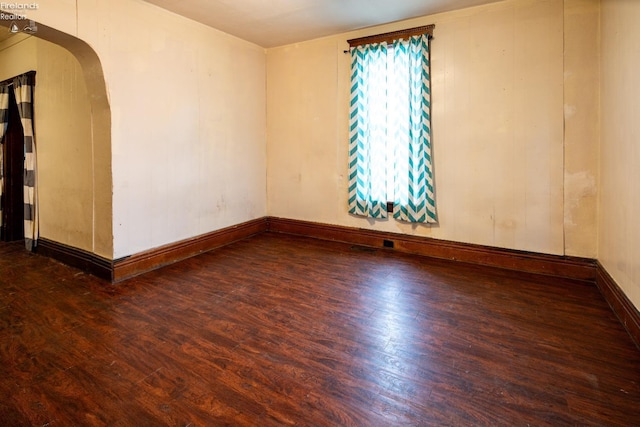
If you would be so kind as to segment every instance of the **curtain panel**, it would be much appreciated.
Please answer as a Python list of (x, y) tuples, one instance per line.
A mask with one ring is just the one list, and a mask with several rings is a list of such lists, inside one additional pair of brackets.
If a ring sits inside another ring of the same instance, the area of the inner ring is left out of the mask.
[(385, 76), (386, 71), (387, 43), (360, 45), (351, 51), (351, 71), (350, 130), (349, 155), (349, 213), (383, 219), (387, 217), (386, 174), (379, 172), (384, 168), (386, 160), (386, 122), (387, 112)]
[(385, 42), (357, 45), (351, 48), (350, 128), (349, 139), (349, 213), (378, 219), (387, 217), (387, 202), (393, 202), (394, 219), (410, 222), (431, 223), (437, 222), (434, 192), (431, 150), (430, 97), (430, 68), (429, 34), (421, 34), (395, 40), (390, 44)]
[[(10, 88), (8, 83), (0, 84), (0, 142), (3, 142), (4, 136), (7, 128), (8, 122), (9, 96), (9, 92)], [(2, 197), (4, 185), (4, 163), (2, 147), (0, 145), (0, 198)], [(2, 205), (0, 202), (0, 228), (3, 224), (3, 216)]]
[(37, 186), (36, 169), (36, 148), (33, 121), (33, 95), (35, 84), (35, 73), (27, 73), (14, 78), (13, 83), (15, 96), (23, 129), (25, 150), (24, 171), (24, 224), (25, 246), (31, 252), (36, 245), (38, 236)]
[(395, 40), (394, 45), (394, 69), (398, 74), (395, 79), (401, 87), (401, 95), (393, 97), (395, 104), (393, 110), (397, 129), (395, 134), (397, 139), (394, 174), (395, 179), (394, 204), (394, 218), (404, 221), (433, 223), (437, 221), (436, 215), (431, 152), (430, 87), (430, 65), (429, 40), (426, 35), (412, 37), (407, 40)]

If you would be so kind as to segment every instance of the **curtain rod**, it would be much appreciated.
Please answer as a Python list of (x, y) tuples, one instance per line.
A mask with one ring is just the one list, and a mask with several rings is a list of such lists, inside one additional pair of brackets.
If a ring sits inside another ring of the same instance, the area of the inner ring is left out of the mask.
[(386, 42), (390, 43), (398, 39), (411, 37), (417, 35), (427, 34), (429, 38), (433, 38), (433, 31), (435, 27), (435, 24), (425, 26), (417, 27), (391, 32), (347, 40), (350, 47), (354, 47), (366, 44)]

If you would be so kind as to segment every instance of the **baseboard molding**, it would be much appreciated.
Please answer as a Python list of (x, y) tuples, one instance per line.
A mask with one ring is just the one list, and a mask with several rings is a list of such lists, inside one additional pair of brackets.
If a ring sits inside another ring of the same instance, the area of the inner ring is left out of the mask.
[(192, 238), (167, 245), (113, 261), (98, 256), (89, 252), (46, 239), (39, 239), (36, 252), (87, 272), (105, 280), (115, 283), (164, 266), (266, 231), (288, 234), (378, 248), (385, 248), (385, 242), (393, 242), (393, 250), (441, 259), (451, 260), (530, 273), (541, 274), (590, 282), (596, 285), (639, 349), (640, 347), (640, 313), (611, 276), (599, 262), (592, 259), (552, 255), (505, 249), (401, 234), (275, 217), (263, 217)]
[(112, 274), (113, 266), (112, 261), (92, 253), (43, 238), (39, 238), (34, 250), (38, 254), (52, 258), (65, 264), (79, 269), (100, 278), (108, 281), (112, 281)]
[(640, 348), (640, 313), (611, 276), (602, 265), (598, 261), (596, 284), (604, 297), (616, 315), (631, 337), (638, 348)]
[(161, 267), (246, 238), (267, 231), (267, 219), (263, 217), (192, 238), (173, 243), (123, 258), (114, 261), (112, 281), (115, 283)]
[(176, 242), (112, 261), (79, 249), (45, 239), (39, 239), (37, 252), (53, 258), (111, 282), (119, 282), (129, 278), (266, 231), (289, 234), (379, 248), (385, 247), (385, 241), (392, 241), (396, 251), (443, 259), (452, 260), (518, 271), (596, 282), (598, 266), (595, 260), (580, 258), (533, 253), (401, 234), (274, 217), (263, 217), (192, 238)]
[(552, 255), (504, 249), (473, 244), (462, 243), (408, 235), (296, 220), (273, 217), (267, 217), (268, 231), (304, 236), (365, 246), (383, 248), (386, 240), (394, 243), (393, 250), (441, 259), (451, 260), (524, 272), (540, 274), (592, 282), (596, 280), (596, 261), (592, 259)]

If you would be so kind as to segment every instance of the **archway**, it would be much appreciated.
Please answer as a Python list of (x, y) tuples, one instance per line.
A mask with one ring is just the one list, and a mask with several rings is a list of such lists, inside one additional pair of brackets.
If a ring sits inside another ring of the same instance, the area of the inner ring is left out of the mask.
[[(90, 210), (89, 220), (81, 222), (77, 227), (84, 227), (86, 232), (90, 234), (90, 241), (84, 243), (80, 246), (68, 241), (58, 242), (64, 245), (84, 251), (110, 261), (113, 257), (112, 207), (111, 138), (111, 114), (103, 71), (101, 63), (95, 51), (85, 42), (73, 36), (39, 23), (33, 23), (37, 29), (30, 35), (54, 44), (68, 51), (79, 63), (86, 88), (89, 107), (90, 158), (91, 168), (90, 174), (91, 188), (89, 199), (83, 201), (82, 209)], [(8, 28), (11, 22), (0, 20), (0, 27)]]

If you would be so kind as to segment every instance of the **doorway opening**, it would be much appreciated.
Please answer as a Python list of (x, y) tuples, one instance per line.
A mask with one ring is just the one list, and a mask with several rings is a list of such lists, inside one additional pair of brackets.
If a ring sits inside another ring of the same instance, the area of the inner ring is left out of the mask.
[[(45, 70), (38, 79), (36, 116), (48, 118), (38, 123), (36, 136), (44, 142), (38, 154), (40, 184), (37, 189), (29, 185), (36, 180), (35, 168), (24, 173), (24, 199), (34, 199), (32, 216), (24, 213), (24, 242), (28, 250), (36, 250), (38, 243), (51, 242), (87, 251), (109, 259), (113, 257), (113, 228), (111, 148), (111, 112), (101, 62), (97, 54), (85, 41), (39, 22), (34, 22), (38, 32), (26, 35), (19, 33), (2, 42), (0, 53), (0, 81), (33, 64)], [(29, 124), (35, 125), (38, 117), (21, 118), (30, 121), (24, 124), (26, 163), (36, 162), (30, 139), (35, 130), (30, 128)], [(13, 82), (11, 78), (0, 82), (0, 99), (4, 105), (0, 111), (7, 112), (7, 100), (2, 98), (2, 83)], [(14, 87), (18, 106), (22, 112), (21, 92)], [(59, 163), (76, 165), (80, 168), (56, 168)], [(9, 23), (0, 21), (0, 33)], [(67, 114), (65, 107), (70, 105), (74, 114)], [(62, 197), (74, 197), (64, 204)], [(73, 90), (66, 90), (67, 82)], [(31, 239), (31, 233), (37, 240)]]

